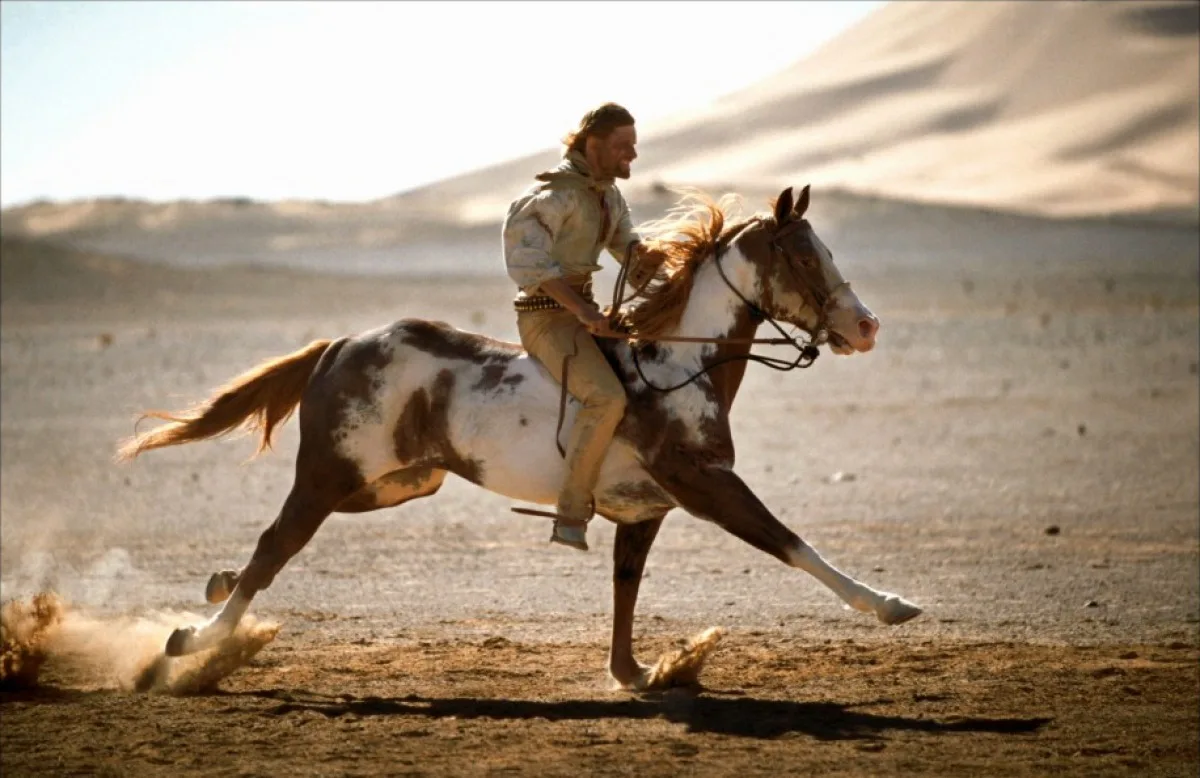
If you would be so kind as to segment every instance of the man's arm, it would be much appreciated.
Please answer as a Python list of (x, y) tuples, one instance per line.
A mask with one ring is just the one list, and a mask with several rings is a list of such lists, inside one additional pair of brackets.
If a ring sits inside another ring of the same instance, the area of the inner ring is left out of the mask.
[(542, 282), (539, 287), (541, 291), (554, 299), (567, 310), (577, 317), (592, 334), (604, 337), (616, 337), (621, 335), (610, 328), (607, 319), (594, 302), (588, 302), (575, 292), (565, 280), (560, 278)]
[(563, 277), (563, 270), (551, 254), (555, 240), (571, 208), (569, 193), (547, 189), (518, 199), (510, 207), (503, 226), (503, 247), (507, 273), (520, 288), (530, 293), (544, 282)]
[(598, 306), (583, 299), (563, 278), (562, 267), (551, 257), (554, 241), (571, 207), (570, 194), (562, 191), (545, 190), (533, 196), (516, 201), (510, 208), (503, 229), (505, 261), (509, 276), (523, 289), (530, 293), (535, 289), (551, 297), (580, 320), (594, 335), (611, 336), (619, 334), (612, 331)]
[(623, 197), (618, 193), (618, 211), (617, 226), (607, 247), (610, 253), (624, 265), (627, 259), (631, 266), (627, 269), (627, 283), (635, 289), (641, 289), (654, 275), (665, 258), (661, 253), (649, 250), (639, 234), (633, 229), (631, 213)]
[(667, 257), (662, 252), (649, 248), (645, 243), (637, 242), (633, 247), (629, 261), (631, 265), (627, 277), (627, 284), (635, 290), (640, 290), (648, 284), (653, 278)]

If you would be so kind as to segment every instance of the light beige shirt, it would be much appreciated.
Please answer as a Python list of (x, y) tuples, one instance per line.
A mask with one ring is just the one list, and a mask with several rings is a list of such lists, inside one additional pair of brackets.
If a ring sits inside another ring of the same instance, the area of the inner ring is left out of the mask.
[(536, 294), (539, 283), (556, 278), (588, 276), (602, 268), (598, 262), (601, 250), (606, 249), (620, 262), (624, 261), (628, 245), (640, 239), (633, 229), (630, 211), (622, 195), (613, 182), (593, 179), (584, 155), (569, 151), (559, 166), (536, 176), (538, 182), (510, 205), (503, 227), (504, 258), (508, 274), (526, 294)]

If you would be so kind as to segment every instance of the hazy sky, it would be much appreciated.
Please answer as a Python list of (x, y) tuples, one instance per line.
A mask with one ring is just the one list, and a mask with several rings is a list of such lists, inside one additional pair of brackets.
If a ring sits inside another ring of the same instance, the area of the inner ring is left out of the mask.
[(621, 102), (635, 114), (643, 131), (670, 114), (701, 105), (785, 68), (883, 3), (877, 2), (270, 2), (126, 2), (4, 0), (0, 5), (0, 198), (5, 206), (43, 197), (55, 199), (118, 195), (161, 200), (234, 196), (367, 201), (555, 145), (583, 112), (606, 99)]

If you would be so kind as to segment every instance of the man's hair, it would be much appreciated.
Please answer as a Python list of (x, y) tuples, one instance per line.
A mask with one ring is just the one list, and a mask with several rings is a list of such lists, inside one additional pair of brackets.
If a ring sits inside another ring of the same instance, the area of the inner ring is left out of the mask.
[(608, 102), (590, 111), (583, 116), (577, 128), (566, 135), (561, 141), (569, 150), (584, 153), (588, 137), (594, 136), (601, 139), (607, 137), (611, 132), (619, 127), (633, 125), (636, 121), (627, 109), (613, 102)]

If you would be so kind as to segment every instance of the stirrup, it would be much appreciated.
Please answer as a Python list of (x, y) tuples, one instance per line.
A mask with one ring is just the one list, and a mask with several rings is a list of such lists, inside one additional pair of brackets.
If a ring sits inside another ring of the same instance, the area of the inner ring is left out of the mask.
[[(586, 529), (591, 520), (592, 516), (585, 519), (577, 519), (568, 517), (549, 511), (517, 507), (512, 507), (511, 510), (516, 513), (545, 517), (554, 520), (550, 542), (560, 544), (583, 551), (588, 551), (589, 547), (586, 540)], [(568, 537), (575, 534), (572, 530), (578, 531), (578, 538)], [(560, 533), (560, 528), (568, 531), (566, 535)]]
[(585, 552), (589, 550), (586, 535), (586, 523), (578, 520), (570, 520), (560, 519), (555, 521), (549, 541)]

